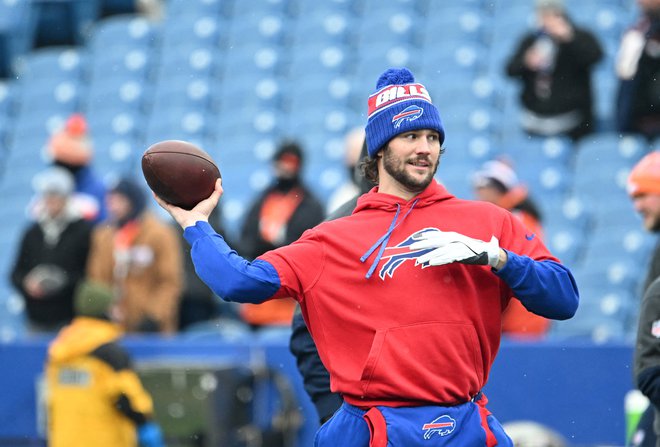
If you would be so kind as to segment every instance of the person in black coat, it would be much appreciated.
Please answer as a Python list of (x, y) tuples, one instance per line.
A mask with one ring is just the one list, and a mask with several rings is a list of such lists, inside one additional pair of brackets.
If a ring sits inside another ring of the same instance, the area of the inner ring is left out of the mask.
[(517, 48), (506, 64), (506, 74), (519, 81), (521, 85), (520, 99), (522, 107), (521, 123), (523, 130), (532, 135), (549, 136), (566, 135), (576, 140), (587, 134), (596, 130), (594, 124), (591, 76), (594, 67), (603, 57), (603, 51), (595, 35), (589, 31), (574, 24), (567, 14), (561, 0), (536, 0), (539, 26), (522, 37)]
[(83, 218), (71, 199), (74, 188), (74, 180), (72, 174), (60, 167), (51, 167), (37, 175), (34, 182), (38, 195), (35, 206), (36, 221), (29, 226), (23, 234), (11, 274), (11, 282), (24, 298), (30, 330), (34, 332), (54, 332), (70, 322), (74, 316), (73, 297), (75, 288), (84, 277), (87, 259), (90, 247), (91, 223)]

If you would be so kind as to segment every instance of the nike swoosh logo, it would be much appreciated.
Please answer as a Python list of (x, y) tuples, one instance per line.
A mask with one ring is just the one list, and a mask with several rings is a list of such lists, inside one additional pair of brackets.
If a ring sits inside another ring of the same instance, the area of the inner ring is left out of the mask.
[(535, 234), (533, 233), (531, 234), (527, 233), (526, 235), (525, 233), (525, 238), (529, 241), (533, 240), (535, 238)]

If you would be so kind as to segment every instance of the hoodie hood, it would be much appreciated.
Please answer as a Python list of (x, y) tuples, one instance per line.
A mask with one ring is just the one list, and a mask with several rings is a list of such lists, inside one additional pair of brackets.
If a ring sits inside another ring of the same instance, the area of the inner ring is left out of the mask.
[(118, 340), (123, 334), (123, 330), (116, 324), (111, 322), (93, 318), (83, 317), (76, 317), (70, 325), (66, 327), (61, 331), (49, 347), (49, 357), (51, 361), (58, 362), (65, 362), (80, 356), (88, 354), (100, 346)]
[(415, 208), (422, 208), (430, 205), (436, 202), (454, 198), (447, 190), (434, 179), (425, 190), (410, 200), (406, 200), (397, 196), (378, 192), (378, 186), (374, 187), (367, 193), (359, 197), (354, 213), (369, 209), (380, 209), (386, 211), (396, 212), (398, 206), (403, 209), (405, 209), (415, 202)]

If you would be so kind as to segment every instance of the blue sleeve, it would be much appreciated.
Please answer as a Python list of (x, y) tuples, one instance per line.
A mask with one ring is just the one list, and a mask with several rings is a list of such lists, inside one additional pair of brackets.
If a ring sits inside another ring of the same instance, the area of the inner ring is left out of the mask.
[(507, 251), (508, 260), (503, 268), (495, 272), (512, 290), (515, 295), (529, 311), (544, 317), (557, 320), (563, 320), (571, 318), (576, 312), (579, 301), (579, 294), (576, 283), (569, 269), (557, 262), (549, 260), (537, 261), (527, 256), (523, 256)]
[(230, 248), (222, 237), (206, 222), (199, 221), (193, 226), (187, 227), (184, 232), (184, 236), (192, 247), (191, 254), (196, 273), (217, 295), (228, 301), (234, 301), (244, 303), (261, 303), (273, 296), (280, 288), (279, 276), (273, 265), (263, 260), (247, 261)]

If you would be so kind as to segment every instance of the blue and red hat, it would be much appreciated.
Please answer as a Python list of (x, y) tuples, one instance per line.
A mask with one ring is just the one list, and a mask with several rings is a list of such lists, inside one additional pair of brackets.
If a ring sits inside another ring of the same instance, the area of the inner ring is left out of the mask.
[(376, 91), (368, 98), (368, 121), (366, 127), (366, 139), (369, 156), (373, 158), (384, 145), (396, 135), (413, 130), (428, 129), (436, 130), (440, 135), (441, 145), (445, 136), (438, 110), (432, 103), (430, 95), (422, 84), (415, 83), (414, 75), (406, 68), (391, 68), (382, 73), (377, 82)]

